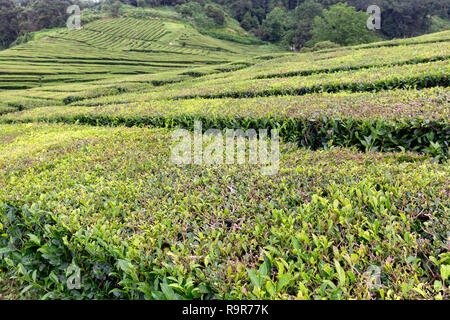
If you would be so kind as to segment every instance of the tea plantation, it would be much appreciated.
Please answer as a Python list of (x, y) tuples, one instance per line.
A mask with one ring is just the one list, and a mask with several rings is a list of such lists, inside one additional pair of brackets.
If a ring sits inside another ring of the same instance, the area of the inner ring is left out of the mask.
[[(79, 30), (59, 29), (49, 36), (0, 51), (0, 298), (11, 299), (449, 299), (450, 269), (450, 168), (448, 164), (450, 131), (449, 84), (450, 31), (418, 37), (303, 53), (287, 53), (265, 44), (248, 44), (215, 38), (175, 19), (126, 17), (93, 21)], [(204, 129), (278, 129), (281, 139), (279, 172), (271, 176), (262, 175), (259, 165), (176, 165), (170, 161), (173, 129), (184, 128), (192, 131), (196, 120), (200, 120)], [(67, 287), (69, 266), (80, 268), (80, 289)]]

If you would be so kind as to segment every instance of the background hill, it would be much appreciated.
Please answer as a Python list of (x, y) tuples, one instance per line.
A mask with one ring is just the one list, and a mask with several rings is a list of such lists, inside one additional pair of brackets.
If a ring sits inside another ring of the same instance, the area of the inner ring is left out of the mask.
[[(87, 10), (85, 17), (93, 22), (83, 24), (80, 30), (70, 30), (66, 28), (56, 28), (34, 32), (17, 40), (11, 48), (1, 52), (0, 89), (15, 89), (28, 88), (63, 82), (82, 82), (112, 78), (118, 75), (153, 74), (164, 72), (172, 72), (176, 76), (172, 80), (167, 76), (160, 76), (162, 82), (176, 81), (188, 76), (196, 76), (240, 68), (252, 63), (252, 58), (269, 53), (282, 51), (275, 46), (266, 44), (250, 36), (237, 25), (225, 28), (232, 39), (228, 40), (216, 29), (212, 35), (200, 32), (195, 26), (178, 18), (174, 10), (137, 10), (132, 7), (123, 7), (123, 17), (112, 18), (107, 15), (102, 15), (102, 10)], [(156, 85), (159, 80), (156, 74), (154, 79), (148, 78)]]
[[(378, 0), (374, 1), (362, 0), (235, 0), (228, 1), (216, 0), (199, 0), (193, 1), (175, 0), (17, 0), (0, 0), (0, 45), (5, 47), (19, 37), (42, 29), (64, 26), (68, 16), (66, 9), (71, 4), (77, 4), (83, 9), (90, 9), (83, 12), (83, 22), (90, 22), (98, 17), (132, 15), (145, 16), (150, 15), (167, 18), (181, 19), (192, 24), (200, 31), (216, 37), (248, 43), (257, 37), (262, 40), (278, 43), (287, 48), (297, 48), (310, 47), (319, 42), (329, 40), (341, 45), (347, 45), (373, 41), (377, 39), (388, 39), (417, 36), (431, 32), (449, 30), (449, 2), (445, 0)], [(370, 5), (379, 5), (381, 12), (382, 28), (374, 33), (363, 29), (369, 14), (365, 12)], [(324, 24), (332, 24), (331, 29), (324, 28)], [(253, 39), (249, 40), (248, 35), (252, 35)], [(345, 33), (344, 38), (338, 36)]]

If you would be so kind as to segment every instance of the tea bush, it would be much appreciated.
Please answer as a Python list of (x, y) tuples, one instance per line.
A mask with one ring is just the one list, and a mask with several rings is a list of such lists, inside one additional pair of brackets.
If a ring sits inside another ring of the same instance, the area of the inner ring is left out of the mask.
[[(0, 244), (1, 266), (31, 294), (46, 298), (130, 298), (137, 299), (228, 298), (319, 299), (370, 298), (393, 299), (431, 298), (442, 299), (447, 297), (449, 257), (447, 248), (449, 177), (449, 165), (431, 163), (426, 158), (408, 153), (398, 154), (362, 153), (336, 148), (326, 151), (299, 150), (288, 144), (282, 146), (280, 170), (276, 176), (262, 176), (258, 168), (249, 165), (177, 166), (170, 162), (170, 131), (138, 128), (111, 128), (40, 124), (0, 125), (0, 186), (2, 236)], [(81, 290), (68, 290), (66, 268), (76, 264), (81, 270)], [(373, 268), (379, 269), (379, 278), (373, 278)]]
[[(448, 251), (450, 173), (448, 164), (449, 136), (449, 32), (351, 47), (343, 47), (298, 54), (279, 52), (272, 47), (214, 38), (173, 20), (128, 18), (97, 20), (76, 31), (53, 30), (46, 38), (34, 40), (0, 52), (0, 298), (13, 299), (449, 299), (450, 257)], [(203, 129), (278, 129), (282, 139), (279, 171), (273, 176), (262, 175), (259, 165), (176, 165), (171, 161), (172, 133), (175, 128), (193, 129), (195, 120), (201, 120)], [(79, 272), (80, 288), (70, 286)], [(114, 48), (105, 55), (105, 49), (114, 43)]]

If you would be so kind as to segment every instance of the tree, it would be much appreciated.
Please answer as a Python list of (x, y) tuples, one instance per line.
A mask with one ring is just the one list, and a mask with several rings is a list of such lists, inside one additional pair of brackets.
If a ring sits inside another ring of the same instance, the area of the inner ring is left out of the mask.
[(312, 36), (312, 29), (315, 17), (322, 15), (323, 7), (321, 4), (314, 0), (307, 0), (298, 6), (295, 10), (295, 20), (298, 21), (295, 32), (291, 42), (295, 47), (300, 48), (305, 46), (307, 42), (311, 40)]
[(205, 29), (213, 28), (219, 25), (225, 25), (225, 14), (221, 8), (216, 5), (206, 4), (204, 8), (200, 2), (192, 1), (178, 6), (177, 9), (185, 19), (190, 21), (195, 24), (198, 28)]
[(287, 15), (285, 10), (276, 6), (266, 17), (267, 18), (263, 21), (262, 28), (264, 39), (272, 42), (276, 42), (281, 40), (285, 32), (285, 28), (287, 19)]
[(447, 20), (450, 4), (449, 0), (429, 0), (425, 1), (421, 0), (348, 0), (347, 2), (356, 7), (357, 10), (366, 11), (369, 5), (376, 5), (380, 7), (381, 11), (381, 17), (382, 27), (380, 31), (383, 35), (389, 38), (408, 37), (420, 35), (428, 32), (431, 24), (431, 15), (437, 15)]
[(122, 5), (121, 2), (116, 0), (111, 4), (109, 9), (111, 14), (113, 17), (117, 17), (119, 16), (119, 12)]
[(244, 16), (247, 12), (251, 12), (253, 6), (252, 5), (252, 1), (250, 0), (233, 0), (231, 4), (231, 8), (233, 15), (238, 21), (242, 21), (242, 20)]
[(28, 20), (27, 27), (29, 29), (23, 30), (23, 33), (33, 31), (37, 31), (46, 28), (51, 28), (61, 26), (65, 24), (69, 16), (66, 11), (69, 6), (73, 4), (73, 1), (67, 0), (55, 0), (51, 1), (43, 0), (35, 0), (30, 2), (24, 11), (23, 15), (21, 20)]
[(252, 13), (248, 12), (244, 15), (242, 22), (241, 21), (241, 26), (246, 30), (248, 31), (256, 29), (259, 27), (259, 22), (257, 17), (250, 14)]
[[(262, 39), (297, 47), (298, 48), (328, 40), (342, 44), (367, 42), (375, 38), (377, 34), (386, 38), (412, 37), (429, 32), (432, 20), (439, 22), (445, 27), (449, 14), (450, 0), (281, 0), (119, 0), (106, 0), (100, 7), (114, 16), (120, 15), (121, 3), (137, 6), (177, 6), (177, 10), (182, 13), (183, 17), (192, 22), (199, 28), (206, 29), (225, 24), (227, 12), (240, 22), (241, 26)], [(0, 45), (4, 45), (29, 32), (52, 27), (62, 26), (66, 23), (68, 16), (65, 9), (73, 3), (82, 6), (92, 6), (93, 2), (83, 5), (84, 0), (0, 0)], [(365, 27), (368, 16), (365, 11), (371, 4), (381, 7), (381, 30), (368, 32)], [(328, 14), (327, 19), (321, 16), (325, 8)], [(355, 8), (351, 11), (343, 2)], [(339, 16), (330, 16), (339, 11)], [(313, 35), (313, 24), (316, 30)]]
[(433, 14), (438, 16), (443, 19), (449, 19), (450, 13), (450, 4), (448, 0), (434, 0), (433, 3)]
[(370, 42), (376, 40), (377, 38), (375, 34), (367, 29), (367, 22), (369, 15), (364, 12), (357, 12), (354, 7), (351, 7), (344, 3), (339, 3), (332, 6), (328, 9), (323, 10), (323, 17), (315, 17), (312, 30), (313, 37), (309, 44), (313, 44), (324, 41), (330, 41), (344, 46)]
[(225, 21), (225, 15), (222, 9), (218, 7), (215, 5), (207, 4), (205, 7), (206, 15), (214, 20), (214, 22), (218, 25), (224, 25)]
[(19, 36), (19, 28), (18, 13), (19, 13), (14, 4), (11, 0), (0, 0), (0, 47), (6, 47), (12, 42)]
[(195, 14), (196, 13), (202, 12), (203, 10), (202, 6), (197, 2), (188, 2), (188, 3), (178, 6), (177, 9), (181, 14), (184, 18), (193, 17)]
[(381, 30), (383, 34), (390, 38), (407, 37), (411, 37), (420, 35), (426, 33), (429, 29), (431, 25), (431, 13), (433, 12), (433, 8), (432, 4), (422, 0), (383, 0), (381, 10), (382, 28)]

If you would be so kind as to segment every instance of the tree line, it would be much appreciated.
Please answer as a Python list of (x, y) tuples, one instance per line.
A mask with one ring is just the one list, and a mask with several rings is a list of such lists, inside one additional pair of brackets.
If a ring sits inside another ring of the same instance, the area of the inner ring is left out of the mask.
[[(297, 0), (139, 0), (105, 0), (102, 7), (117, 14), (122, 2), (134, 6), (174, 6), (180, 14), (194, 22), (201, 28), (224, 25), (227, 14), (237, 20), (243, 28), (263, 40), (286, 45), (297, 49), (314, 45), (320, 42), (326, 41), (341, 45), (348, 45), (373, 41), (378, 38), (387, 39), (416, 36), (427, 33), (430, 29), (433, 15), (448, 21), (450, 12), (448, 0)], [(72, 0), (0, 0), (0, 46), (6, 47), (18, 37), (30, 32), (64, 25), (68, 17), (66, 10), (72, 4), (77, 4), (82, 8), (90, 4), (84, 1)], [(367, 30), (366, 23), (369, 16), (366, 11), (370, 5), (378, 5), (381, 9), (382, 28), (375, 32)]]
[(0, 47), (6, 47), (20, 36), (35, 31), (62, 26), (67, 22), (68, 15), (66, 11), (69, 6), (73, 4), (77, 4), (83, 7), (87, 5), (82, 2), (69, 0), (0, 0)]
[[(386, 39), (409, 37), (425, 34), (430, 30), (432, 16), (437, 16), (448, 21), (450, 12), (450, 1), (444, 0), (314, 0), (214, 0), (214, 2), (223, 6), (241, 25), (245, 29), (252, 32), (263, 40), (282, 43), (299, 48), (322, 41), (331, 41), (341, 45), (346, 45), (372, 41), (377, 36)], [(381, 13), (382, 28), (375, 33), (366, 30), (366, 22), (369, 16), (366, 12), (370, 5), (376, 5), (380, 7)], [(157, 4), (176, 5), (193, 1), (175, 0), (149, 0)], [(196, 2), (202, 3), (206, 0), (196, 0)]]

